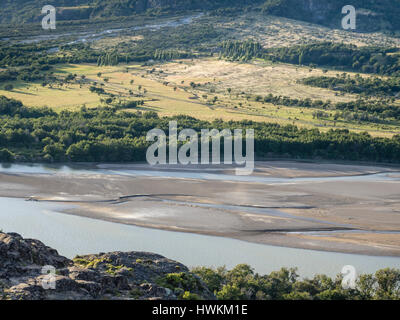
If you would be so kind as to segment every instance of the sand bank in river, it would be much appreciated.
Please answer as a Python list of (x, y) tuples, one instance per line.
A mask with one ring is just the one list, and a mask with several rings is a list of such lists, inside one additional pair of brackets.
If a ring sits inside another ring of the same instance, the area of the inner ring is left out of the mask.
[(122, 223), (161, 229), (222, 236), (254, 242), (283, 246), (374, 255), (387, 255), (400, 256), (400, 172), (398, 168), (329, 164), (323, 164), (280, 161), (276, 162), (258, 162), (254, 176), (240, 178), (233, 176), (233, 169), (224, 167), (206, 169), (197, 167), (168, 169), (162, 167), (156, 170), (145, 165), (100, 165), (96, 167), (85, 167), (86, 171), (75, 171), (51, 170), (39, 173), (20, 173), (17, 169), (3, 170), (0, 174), (0, 197), (22, 197), (36, 200), (66, 202), (65, 213)]

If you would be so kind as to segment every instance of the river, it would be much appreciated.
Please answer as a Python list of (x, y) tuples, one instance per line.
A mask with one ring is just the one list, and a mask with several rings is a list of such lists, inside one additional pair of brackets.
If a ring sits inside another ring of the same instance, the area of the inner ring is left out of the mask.
[[(400, 267), (400, 257), (379, 257), (308, 250), (264, 245), (226, 238), (185, 233), (158, 230), (114, 223), (61, 213), (69, 204), (37, 202), (13, 198), (0, 198), (0, 229), (6, 232), (16, 232), (26, 237), (38, 239), (57, 250), (61, 254), (71, 258), (79, 254), (83, 254), (116, 251), (141, 251), (154, 252), (183, 263), (190, 267), (199, 266), (211, 266), (216, 267), (226, 265), (229, 269), (240, 263), (248, 263), (259, 273), (267, 273), (285, 267), (297, 267), (301, 276), (310, 277), (316, 274), (325, 274), (333, 276), (341, 272), (343, 265), (353, 265), (359, 273), (371, 273), (384, 267)], [(0, 167), (0, 172), (15, 174), (51, 174), (55, 172), (67, 174), (91, 173), (96, 174), (139, 174), (129, 170), (111, 171), (107, 169), (92, 169), (87, 166), (80, 170), (66, 166), (61, 167), (37, 165), (13, 165)], [(150, 171), (140, 174), (148, 174), (154, 176), (164, 176), (166, 172), (156, 171)], [(388, 175), (379, 175), (379, 179), (389, 179)], [(187, 177), (192, 173), (187, 172), (181, 174)], [(365, 177), (354, 177), (354, 179), (368, 179)], [(286, 183), (280, 180), (272, 183)], [(352, 179), (347, 176), (341, 179)]]

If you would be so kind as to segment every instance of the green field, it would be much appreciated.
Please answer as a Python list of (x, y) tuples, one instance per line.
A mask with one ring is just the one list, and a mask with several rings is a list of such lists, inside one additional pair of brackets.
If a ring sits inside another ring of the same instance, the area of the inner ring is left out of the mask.
[[(60, 81), (44, 87), (41, 83), (10, 82), (15, 88), (11, 91), (0, 90), (0, 94), (21, 101), (27, 106), (47, 106), (57, 111), (66, 110), (76, 110), (83, 106), (90, 108), (105, 105), (107, 96), (91, 92), (90, 87), (95, 85), (104, 89), (106, 93), (116, 96), (111, 104), (121, 101), (143, 100), (145, 104), (132, 111), (154, 111), (162, 116), (187, 115), (204, 120), (212, 120), (218, 118), (225, 120), (241, 120), (245, 119), (283, 124), (295, 124), (302, 127), (310, 128), (314, 127), (324, 130), (332, 128), (346, 128), (356, 132), (366, 131), (375, 136), (385, 136), (390, 137), (398, 132), (398, 124), (377, 124), (373, 123), (336, 121), (332, 117), (325, 119), (316, 119), (313, 115), (315, 109), (276, 106), (268, 103), (258, 102), (253, 99), (253, 95), (270, 93), (298, 98), (322, 99), (337, 102), (347, 102), (355, 99), (356, 95), (342, 94), (329, 90), (299, 85), (296, 81), (310, 75), (321, 75), (323, 70), (304, 68), (282, 64), (260, 64), (259, 62), (244, 64), (223, 61), (214, 59), (187, 60), (151, 66), (143, 66), (136, 64), (102, 67), (91, 64), (66, 64), (56, 66), (54, 75), (62, 81), (69, 73), (77, 76), (75, 80), (67, 83)], [(336, 71), (329, 71), (327, 75), (336, 75)]]

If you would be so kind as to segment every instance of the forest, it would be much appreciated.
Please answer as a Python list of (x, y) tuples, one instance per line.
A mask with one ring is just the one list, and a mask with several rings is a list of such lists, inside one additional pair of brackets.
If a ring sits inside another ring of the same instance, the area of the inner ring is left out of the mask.
[(300, 82), (306, 85), (322, 88), (326, 88), (342, 92), (364, 95), (364, 96), (387, 97), (397, 97), (400, 92), (400, 77), (396, 77), (385, 79), (374, 77), (366, 78), (368, 77), (361, 77), (358, 73), (354, 78), (349, 75), (343, 74), (335, 77), (328, 77), (324, 76), (320, 77), (309, 77)]
[(330, 42), (323, 42), (296, 46), (287, 48), (267, 49), (267, 55), (272, 61), (276, 61), (302, 65), (307, 65), (319, 67), (332, 67), (339, 70), (348, 70), (356, 72), (369, 73), (374, 73), (382, 75), (400, 76), (400, 59), (399, 50), (395, 48), (367, 47), (358, 47), (354, 45), (349, 45)]
[[(367, 114), (368, 116), (359, 117), (360, 121), (384, 123), (387, 120), (400, 120), (400, 109), (397, 105), (391, 104), (384, 100), (370, 100), (360, 99), (353, 101), (332, 103), (331, 101), (327, 101), (306, 99), (296, 99), (284, 96), (275, 96), (270, 94), (264, 97), (260, 96), (253, 97), (257, 101), (262, 101), (266, 103), (270, 103), (277, 106), (297, 107), (302, 108), (320, 109), (330, 111), (340, 111), (345, 112), (361, 113), (362, 115)], [(334, 117), (338, 117), (341, 115), (337, 113)]]
[(167, 117), (159, 118), (155, 112), (125, 111), (115, 107), (105, 107), (94, 109), (82, 108), (78, 111), (62, 111), (58, 114), (47, 108), (26, 108), (18, 101), (4, 97), (0, 97), (0, 161), (41, 161), (116, 162), (145, 161), (146, 150), (149, 144), (146, 140), (147, 131), (156, 128), (168, 131), (169, 121), (174, 120), (178, 122), (179, 129), (192, 128), (198, 132), (202, 129), (242, 129), (251, 128), (255, 130), (255, 147), (256, 157), (271, 156), (288, 158), (350, 160), (400, 163), (400, 134), (390, 138), (371, 137), (368, 133), (355, 133), (348, 130), (330, 130), (324, 133), (316, 129), (302, 129), (292, 125), (282, 126), (278, 124), (252, 122), (254, 121), (226, 122), (217, 119), (211, 122), (202, 121), (186, 116)]
[(257, 58), (261, 58), (275, 62), (281, 62), (299, 65), (306, 65), (312, 67), (329, 67), (338, 70), (342, 70), (391, 76), (400, 76), (400, 51), (396, 48), (362, 47), (330, 42), (323, 42), (277, 48), (263, 49), (260, 44), (250, 41), (234, 41), (230, 40), (222, 43), (220, 47), (220, 56), (229, 60), (246, 61)]
[(220, 58), (224, 58), (231, 61), (241, 61), (245, 62), (257, 58), (265, 58), (265, 51), (261, 44), (257, 42), (251, 40), (243, 41), (235, 41), (230, 40), (224, 41), (221, 45), (221, 49), (219, 54)]

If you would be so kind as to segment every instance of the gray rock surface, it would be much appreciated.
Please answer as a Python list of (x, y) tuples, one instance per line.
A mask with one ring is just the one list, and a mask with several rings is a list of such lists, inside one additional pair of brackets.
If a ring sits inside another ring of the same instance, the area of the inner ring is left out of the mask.
[[(203, 299), (215, 299), (215, 297), (200, 279), (189, 271), (187, 267), (179, 263), (156, 254), (139, 252), (117, 252), (78, 256), (72, 260), (59, 255), (57, 251), (45, 245), (38, 240), (26, 239), (17, 234), (0, 232), (0, 299), (22, 300), (60, 300), (129, 299), (170, 300), (181, 299), (186, 291)], [(53, 266), (49, 273), (42, 267)]]

